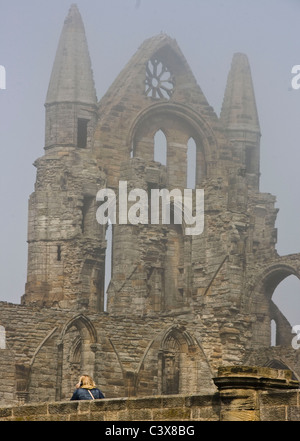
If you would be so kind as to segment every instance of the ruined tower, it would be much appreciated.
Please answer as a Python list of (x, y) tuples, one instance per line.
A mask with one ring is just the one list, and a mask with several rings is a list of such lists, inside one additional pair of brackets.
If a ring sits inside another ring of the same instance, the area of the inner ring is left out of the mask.
[[(15, 374), (17, 396), (26, 396), (27, 401), (68, 399), (79, 373), (88, 372), (94, 377), (108, 397), (187, 393), (210, 393), (216, 390), (212, 379), (221, 365), (248, 364), (288, 367), (299, 379), (298, 353), (291, 347), (291, 326), (272, 301), (272, 295), (279, 282), (292, 273), (300, 278), (300, 255), (279, 256), (276, 250), (277, 232), (275, 226), (277, 210), (274, 196), (260, 192), (260, 127), (249, 63), (246, 55), (239, 53), (233, 56), (220, 117), (214, 111), (205, 97), (176, 41), (165, 34), (154, 36), (143, 43), (98, 103), (96, 95), (90, 59), (82, 20), (76, 6), (72, 5), (62, 30), (46, 99), (46, 130), (44, 154), (35, 163), (37, 174), (35, 189), (29, 201), (28, 244), (28, 271), (26, 287), (21, 306), (1, 305), (0, 324), (5, 329), (8, 345), (5, 362)], [(204, 227), (199, 234), (187, 234), (190, 219), (182, 217), (187, 208), (171, 197), (164, 206), (170, 213), (170, 223), (151, 222), (152, 208), (150, 198), (153, 193), (178, 191), (182, 196), (189, 188), (195, 215), (197, 191), (204, 190)], [(97, 221), (97, 211), (105, 201), (96, 196), (105, 188), (115, 194), (116, 218), (102, 224)], [(147, 213), (138, 219), (137, 198), (131, 197), (137, 188), (147, 199)], [(277, 344), (271, 347), (271, 319), (277, 324)], [(120, 196), (120, 187), (126, 188), (126, 211)], [(14, 402), (16, 395), (13, 385), (9, 402)], [(111, 276), (106, 290), (105, 281), (111, 265)], [(129, 222), (130, 210), (134, 211), (135, 222)], [(15, 337), (22, 332), (22, 345)], [(108, 242), (107, 230), (112, 236)]]
[(95, 195), (99, 186), (103, 185), (103, 176), (94, 157), (92, 149), (92, 141), (97, 119), (97, 100), (85, 32), (81, 17), (76, 6), (72, 5), (62, 31), (55, 59), (45, 104), (46, 116), (45, 155), (36, 161), (37, 175), (35, 190), (29, 201), (28, 254), (28, 276), (25, 295), (23, 300), (26, 304), (36, 303), (43, 306), (77, 307), (100, 311), (103, 302), (102, 267), (104, 241), (102, 232), (94, 217)]

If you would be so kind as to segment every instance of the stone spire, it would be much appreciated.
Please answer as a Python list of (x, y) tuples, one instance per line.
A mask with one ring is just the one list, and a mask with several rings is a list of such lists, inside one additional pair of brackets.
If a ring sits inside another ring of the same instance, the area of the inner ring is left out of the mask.
[(97, 101), (90, 59), (83, 22), (77, 7), (74, 3), (70, 8), (62, 30), (52, 72), (46, 100), (46, 104), (61, 102), (78, 102), (86, 104), (96, 104)]
[(87, 42), (83, 22), (80, 14), (76, 5), (72, 5), (64, 24), (60, 38), (51, 76), (45, 105), (46, 109), (45, 149), (56, 147), (90, 147), (91, 135), (93, 131), (97, 117), (97, 100)]
[(234, 157), (238, 158), (241, 168), (245, 170), (248, 184), (255, 189), (259, 189), (260, 163), (260, 139), (261, 135), (253, 85), (250, 67), (247, 56), (241, 53), (236, 53), (233, 57), (231, 68), (229, 73), (220, 117), (220, 121), (227, 133), (227, 136), (231, 142), (234, 152)]
[(233, 130), (250, 130), (260, 134), (260, 129), (256, 104), (250, 67), (247, 56), (241, 53), (234, 54), (227, 82), (220, 118), (226, 129)]

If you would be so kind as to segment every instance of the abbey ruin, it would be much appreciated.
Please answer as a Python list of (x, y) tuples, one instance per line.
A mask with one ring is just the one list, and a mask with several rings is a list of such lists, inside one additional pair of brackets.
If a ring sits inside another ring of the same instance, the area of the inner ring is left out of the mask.
[[(25, 291), (20, 305), (0, 302), (0, 368), (5, 374), (0, 377), (0, 405), (68, 400), (81, 373), (91, 374), (107, 398), (134, 397), (177, 394), (212, 394), (217, 390), (213, 380), (221, 366), (248, 365), (292, 370), (294, 380), (300, 379), (299, 352), (292, 347), (291, 325), (272, 301), (272, 294), (279, 283), (292, 273), (300, 279), (300, 254), (281, 256), (276, 251), (277, 232), (275, 226), (277, 212), (274, 195), (259, 192), (261, 133), (249, 63), (246, 55), (237, 52), (233, 57), (220, 116), (209, 105), (176, 41), (165, 34), (154, 36), (143, 43), (98, 102), (83, 22), (76, 6), (72, 5), (64, 23), (54, 63), (45, 104), (46, 122), (44, 151), (36, 161), (36, 184), (29, 200), (28, 229), (28, 270)], [(120, 182), (126, 182), (128, 191), (138, 188), (149, 194), (154, 190), (192, 189), (195, 198), (196, 189), (204, 189), (204, 228), (202, 234), (186, 235), (187, 224), (176, 222), (176, 205), (169, 199), (170, 223), (146, 223), (114, 222), (101, 225), (95, 217), (101, 203), (95, 198), (100, 189), (111, 189), (117, 195)], [(271, 320), (276, 323), (276, 345), (271, 345)]]

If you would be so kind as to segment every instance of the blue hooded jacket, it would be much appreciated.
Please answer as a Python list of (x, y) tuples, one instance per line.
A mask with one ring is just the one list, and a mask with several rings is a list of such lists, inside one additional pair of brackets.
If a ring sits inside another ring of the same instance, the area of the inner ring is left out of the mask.
[(96, 399), (100, 399), (104, 398), (104, 396), (101, 391), (97, 388), (94, 388), (90, 389), (81, 387), (74, 391), (73, 395), (71, 398), (71, 400), (91, 400), (93, 399), (89, 392), (91, 392), (95, 400)]

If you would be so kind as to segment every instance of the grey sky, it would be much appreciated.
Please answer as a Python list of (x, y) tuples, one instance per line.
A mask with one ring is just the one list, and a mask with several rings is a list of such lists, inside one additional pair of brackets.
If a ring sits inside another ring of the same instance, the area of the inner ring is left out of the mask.
[[(248, 56), (252, 71), (262, 135), (261, 144), (261, 191), (277, 195), (278, 219), (278, 250), (281, 255), (300, 252), (300, 208), (299, 199), (300, 177), (299, 169), (300, 159), (300, 91), (291, 88), (292, 67), (300, 63), (299, 32), (300, 0), (77, 0), (77, 4), (84, 21), (91, 56), (98, 99), (102, 97), (114, 79), (145, 39), (162, 32), (176, 39), (206, 97), (219, 115), (232, 56), (236, 52), (245, 52)], [(35, 169), (32, 165), (35, 159), (43, 155), (44, 139), (44, 103), (60, 32), (72, 0), (0, 0), (0, 65), (5, 66), (7, 78), (6, 90), (0, 90), (0, 146), (1, 150), (0, 197), (1, 208), (0, 225), (1, 246), (0, 251), (0, 301), (19, 303), (26, 280), (27, 250), (27, 206), (29, 194), (33, 191), (35, 179)], [(300, 323), (300, 304), (286, 295), (280, 305), (284, 313), (293, 311), (292, 324)], [(300, 282), (289, 279), (284, 289), (292, 295), (297, 289), (300, 299)]]

